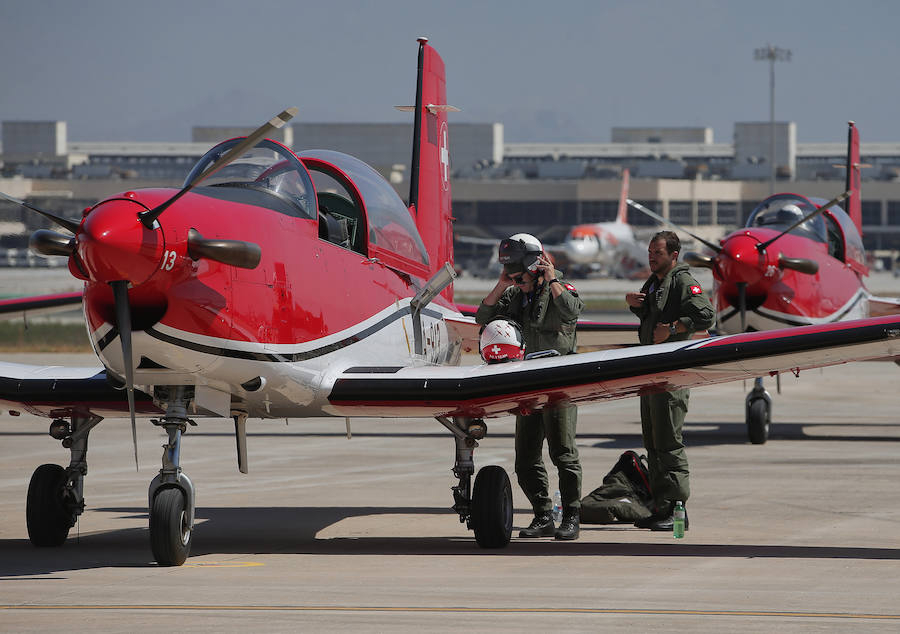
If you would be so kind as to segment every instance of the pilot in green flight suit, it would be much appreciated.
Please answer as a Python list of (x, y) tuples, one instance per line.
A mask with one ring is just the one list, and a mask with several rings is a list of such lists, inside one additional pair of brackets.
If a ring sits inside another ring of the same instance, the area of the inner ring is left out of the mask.
[[(715, 313), (710, 301), (703, 295), (701, 287), (690, 273), (688, 264), (678, 264), (677, 259), (681, 247), (679, 237), (673, 231), (660, 231), (651, 238), (648, 249), (648, 262), (652, 273), (639, 292), (626, 294), (626, 301), (631, 311), (640, 318), (639, 341), (643, 345), (690, 339), (696, 331), (706, 330), (714, 324)], [(654, 500), (653, 515), (634, 524), (639, 527), (671, 532), (675, 500), (686, 502), (690, 494), (688, 461), (682, 438), (683, 421), (688, 407), (689, 389), (677, 390), (641, 395), (640, 403), (643, 442), (647, 453), (651, 490)]]
[[(576, 443), (577, 407), (563, 400), (527, 415), (517, 415), (515, 441), (516, 455), (515, 468), (519, 484), (531, 503), (535, 516), (529, 527), (521, 530), (519, 537), (553, 536), (562, 540), (573, 540), (578, 538), (581, 491), (581, 468)], [(561, 355), (574, 353), (576, 323), (584, 304), (573, 287), (560, 281), (560, 272), (555, 270), (536, 238), (528, 234), (517, 234), (500, 243), (500, 260), (504, 268), (496, 285), (479, 306), (475, 319), (480, 324), (486, 324), (498, 317), (518, 322), (522, 329), (526, 354), (554, 349)], [(563, 518), (558, 529), (554, 525), (548, 478), (542, 457), (542, 445), (546, 437), (550, 458), (557, 467), (563, 510)]]

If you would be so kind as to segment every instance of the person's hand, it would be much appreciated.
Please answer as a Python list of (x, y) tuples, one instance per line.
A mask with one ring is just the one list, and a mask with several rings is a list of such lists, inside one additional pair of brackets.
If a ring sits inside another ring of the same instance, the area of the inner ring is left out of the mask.
[(644, 302), (646, 297), (645, 293), (639, 292), (631, 292), (627, 293), (625, 297), (627, 305), (634, 308), (638, 308), (642, 306)]
[(657, 323), (653, 331), (653, 343), (656, 344), (666, 341), (670, 335), (669, 324)]
[(555, 271), (553, 266), (545, 254), (542, 253), (538, 258), (537, 263), (537, 269), (534, 276), (541, 278), (544, 283), (548, 283), (555, 278)]

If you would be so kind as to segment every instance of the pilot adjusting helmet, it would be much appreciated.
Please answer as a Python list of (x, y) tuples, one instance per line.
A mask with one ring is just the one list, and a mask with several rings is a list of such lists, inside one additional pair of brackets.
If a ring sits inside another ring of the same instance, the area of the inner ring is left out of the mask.
[(498, 256), (499, 262), (504, 265), (504, 270), (508, 275), (527, 271), (532, 273), (537, 270), (538, 259), (544, 250), (538, 238), (526, 233), (519, 233), (511, 236), (500, 243)]
[(480, 336), (480, 350), (482, 358), (486, 363), (490, 364), (524, 359), (524, 341), (520, 327), (514, 322), (503, 319), (495, 319), (484, 326)]

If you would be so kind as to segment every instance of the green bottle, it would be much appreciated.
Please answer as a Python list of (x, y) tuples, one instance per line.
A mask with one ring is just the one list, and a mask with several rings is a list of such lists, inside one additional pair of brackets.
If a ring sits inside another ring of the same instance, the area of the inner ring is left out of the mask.
[(685, 529), (685, 509), (683, 503), (680, 501), (676, 501), (673, 516), (673, 538), (679, 539), (684, 537)]

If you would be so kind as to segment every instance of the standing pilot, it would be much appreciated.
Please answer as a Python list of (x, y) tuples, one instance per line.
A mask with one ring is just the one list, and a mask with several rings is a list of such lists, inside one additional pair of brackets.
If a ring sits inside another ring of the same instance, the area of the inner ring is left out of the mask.
[[(576, 443), (577, 406), (565, 401), (558, 401), (528, 415), (517, 415), (515, 438), (515, 466), (518, 482), (533, 507), (534, 519), (528, 527), (520, 531), (519, 537), (553, 536), (561, 541), (578, 539), (581, 490), (581, 468)], [(526, 354), (552, 349), (563, 355), (574, 353), (576, 322), (584, 305), (573, 286), (561, 281), (561, 273), (555, 269), (538, 240), (532, 235), (521, 233), (502, 241), (499, 248), (499, 259), (503, 266), (498, 282), (479, 306), (475, 318), (479, 324), (486, 324), (496, 318), (511, 319), (522, 326)], [(547, 474), (542, 457), (542, 447), (545, 437), (552, 462), (557, 468), (564, 515), (558, 528), (554, 526)]]
[[(688, 265), (676, 262), (681, 247), (679, 237), (673, 231), (660, 231), (651, 238), (648, 248), (648, 259), (651, 275), (639, 292), (626, 293), (626, 303), (640, 319), (639, 340), (643, 345), (690, 339), (695, 332), (705, 330), (714, 324), (715, 312), (710, 302), (703, 294), (699, 284), (690, 273)], [(673, 513), (676, 500), (686, 502), (690, 494), (688, 461), (682, 438), (683, 421), (688, 407), (689, 389), (679, 389), (671, 391), (640, 395), (640, 408), (643, 440), (647, 455), (653, 505), (651, 517), (636, 521), (635, 526), (656, 531), (671, 531), (673, 527)], [(685, 516), (685, 530), (689, 526)]]

